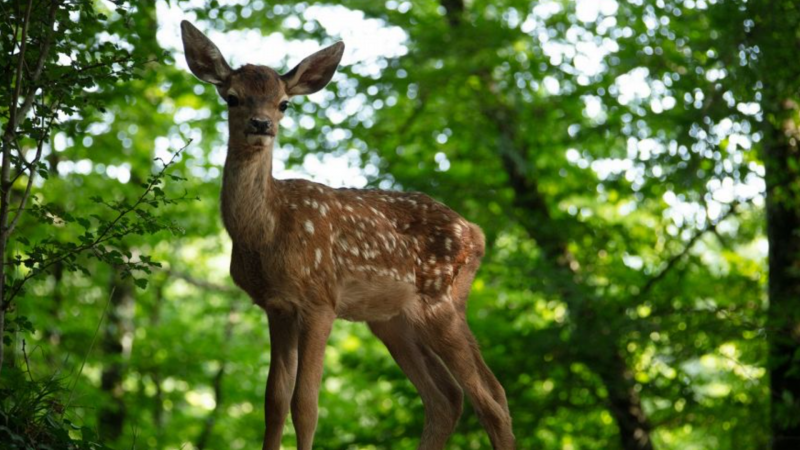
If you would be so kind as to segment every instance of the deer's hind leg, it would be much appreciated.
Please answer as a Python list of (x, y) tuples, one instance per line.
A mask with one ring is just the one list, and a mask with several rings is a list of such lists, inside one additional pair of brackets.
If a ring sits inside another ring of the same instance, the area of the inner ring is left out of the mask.
[(475, 257), (470, 265), (464, 266), (452, 284), (451, 298), (443, 298), (437, 305), (436, 310), (429, 313), (424, 321), (415, 324), (418, 328), (421, 336), (441, 359), (466, 392), (483, 426), (489, 435), (493, 448), (500, 450), (510, 450), (515, 448), (515, 442), (507, 400), (504, 390), (481, 356), (477, 342), (469, 328), (466, 319), (466, 302), (473, 279), (479, 265), (479, 259)]
[[(483, 359), (477, 341), (465, 321), (463, 334), (469, 343), (469, 347), (476, 362), (476, 368), (484, 382), (490, 390), (495, 400), (502, 406), (506, 413), (510, 416), (509, 408), (505, 391), (499, 382)], [(453, 282), (452, 297), (459, 312), (462, 317), (466, 317), (466, 306), (473, 281), (480, 264), (480, 258), (474, 257), (469, 264), (463, 267)]]
[[(497, 450), (512, 450), (516, 447), (511, 425), (511, 418), (508, 412), (504, 393), (479, 354), (464, 317), (452, 310), (446, 312), (440, 311), (437, 318), (419, 326), (422, 336), (432, 349), (442, 360), (469, 397), (481, 423), (489, 435), (493, 448)], [(487, 374), (491, 377), (488, 381)]]
[(421, 341), (405, 318), (399, 316), (387, 321), (369, 322), (370, 329), (386, 346), (392, 356), (419, 392), (425, 411), (425, 423), (419, 447), (420, 450), (442, 450), (454, 430), (461, 414), (463, 403), (463, 393), (446, 368), (430, 348)]

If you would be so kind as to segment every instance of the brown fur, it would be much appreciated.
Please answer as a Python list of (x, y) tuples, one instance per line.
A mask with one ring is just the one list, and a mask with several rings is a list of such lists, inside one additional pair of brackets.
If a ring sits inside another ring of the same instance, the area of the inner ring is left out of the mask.
[[(293, 93), (318, 91), (331, 78), (344, 47), (336, 44), (304, 60), (283, 78), (269, 68), (249, 65), (226, 73), (195, 72), (201, 79), (224, 80), (216, 86), (223, 97), (234, 94), (244, 101), (229, 111), (230, 142), (224, 170), (221, 204), (223, 222), (233, 241), (230, 276), (269, 315), (272, 355), (266, 397), (264, 449), (278, 449), (287, 411), (291, 408), (300, 450), (310, 450), (317, 419), (317, 402), (325, 345), (335, 317), (367, 322), (421, 393), (427, 418), (419, 449), (442, 449), (454, 429), (462, 410), (462, 388), (466, 390), (495, 449), (515, 448), (507, 402), (502, 388), (484, 362), (464, 317), (469, 289), (484, 252), (484, 237), (480, 228), (424, 194), (371, 190), (335, 189), (305, 180), (275, 180), (272, 175), (272, 152), (275, 138), (248, 136), (247, 122), (254, 117), (271, 119), (276, 125), (283, 115), (277, 107)], [(190, 25), (184, 25), (184, 45), (216, 48)], [(212, 53), (189, 67), (222, 67)], [(186, 55), (204, 54), (195, 48)]]

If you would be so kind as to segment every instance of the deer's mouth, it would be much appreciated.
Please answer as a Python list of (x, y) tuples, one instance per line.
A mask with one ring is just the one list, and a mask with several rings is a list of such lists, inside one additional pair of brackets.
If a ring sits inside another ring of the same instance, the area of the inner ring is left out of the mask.
[(249, 145), (258, 146), (265, 146), (270, 145), (274, 138), (275, 138), (275, 134), (267, 132), (253, 133), (246, 133), (246, 139)]

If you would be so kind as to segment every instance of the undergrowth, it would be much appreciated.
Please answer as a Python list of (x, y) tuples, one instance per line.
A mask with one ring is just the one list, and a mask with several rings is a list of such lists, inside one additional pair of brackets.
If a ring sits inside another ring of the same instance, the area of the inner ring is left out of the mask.
[(64, 417), (65, 407), (64, 399), (69, 393), (64, 379), (52, 378), (44, 380), (34, 380), (28, 372), (15, 367), (5, 367), (0, 382), (0, 449), (19, 450), (111, 450), (100, 441), (95, 431), (88, 427), (78, 425)]

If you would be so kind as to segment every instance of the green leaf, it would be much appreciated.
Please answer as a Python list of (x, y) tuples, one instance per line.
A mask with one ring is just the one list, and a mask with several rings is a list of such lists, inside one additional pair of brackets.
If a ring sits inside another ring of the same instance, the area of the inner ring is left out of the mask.
[(91, 222), (87, 219), (82, 217), (78, 217), (76, 220), (82, 227), (88, 230), (90, 227), (91, 229)]

